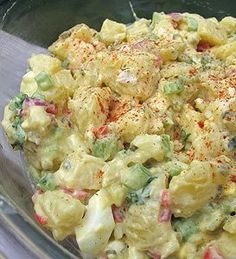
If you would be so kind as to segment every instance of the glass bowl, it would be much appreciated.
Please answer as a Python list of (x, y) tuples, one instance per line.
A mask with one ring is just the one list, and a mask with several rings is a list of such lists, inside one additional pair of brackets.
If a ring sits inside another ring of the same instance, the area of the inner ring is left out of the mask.
[[(100, 0), (89, 0), (85, 1), (81, 0), (27, 0), (23, 1), (19, 0), (0, 0), (0, 82), (1, 86), (0, 97), (0, 106), (1, 120), (3, 113), (3, 109), (6, 104), (19, 90), (19, 85), (21, 78), (27, 67), (27, 59), (32, 53), (45, 52), (48, 45), (55, 41), (60, 33), (78, 23), (85, 23), (97, 29), (99, 29), (104, 19), (108, 18), (125, 23), (132, 23), (134, 19), (129, 5), (129, 1), (121, 0), (112, 0), (108, 1)], [(73, 238), (68, 239), (60, 243), (56, 243), (48, 232), (36, 225), (33, 219), (33, 208), (31, 200), (32, 192), (32, 184), (27, 176), (24, 160), (19, 152), (13, 152), (12, 148), (7, 144), (5, 136), (1, 128), (0, 137), (0, 214), (1, 221), (11, 232), (15, 234), (28, 250), (37, 258), (81, 258), (78, 248)], [(236, 5), (234, 1), (230, 0), (221, 1), (215, 0), (208, 1), (204, 0), (133, 0), (132, 3), (135, 11), (138, 17), (142, 17), (151, 18), (153, 11), (176, 12), (189, 12), (198, 13), (206, 17), (210, 17), (214, 16), (220, 18), (229, 15), (233, 16), (236, 12)]]

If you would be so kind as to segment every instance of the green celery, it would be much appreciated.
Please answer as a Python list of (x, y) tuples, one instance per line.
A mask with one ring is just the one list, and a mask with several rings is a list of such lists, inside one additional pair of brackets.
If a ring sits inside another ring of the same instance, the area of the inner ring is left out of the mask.
[(129, 168), (129, 169), (124, 175), (121, 180), (124, 185), (128, 188), (134, 190), (138, 190), (144, 187), (147, 183), (151, 176), (150, 171), (145, 167), (141, 164), (136, 164)]
[(54, 86), (53, 85), (52, 81), (48, 73), (44, 72), (40, 72), (35, 78), (35, 82), (36, 81), (38, 86), (42, 91), (46, 91), (50, 89), (50, 88)]
[(197, 31), (198, 29), (198, 22), (195, 18), (191, 17), (188, 17), (187, 20), (188, 31)]
[(171, 147), (170, 136), (168, 135), (164, 135), (166, 134), (162, 135), (162, 147), (163, 145), (164, 153), (166, 158), (170, 158), (172, 154)]
[(167, 95), (177, 94), (181, 93), (184, 89), (184, 85), (183, 80), (178, 79), (176, 80), (171, 82), (167, 82), (164, 86), (164, 93)]
[(37, 186), (38, 187), (42, 190), (44, 191), (51, 190), (49, 191), (55, 190), (55, 189), (57, 186), (54, 176), (52, 173), (49, 173), (43, 176), (43, 177), (39, 179)]
[(98, 139), (96, 140), (93, 146), (92, 150), (92, 154), (93, 156), (102, 158), (105, 161), (112, 159), (119, 150), (119, 146), (118, 141), (115, 137), (104, 137), (106, 138)]
[(195, 223), (192, 219), (188, 218), (188, 219), (183, 218), (179, 218), (175, 220), (173, 226), (174, 224), (174, 228), (179, 232), (180, 232), (183, 240), (186, 241), (194, 234), (197, 233), (198, 229)]

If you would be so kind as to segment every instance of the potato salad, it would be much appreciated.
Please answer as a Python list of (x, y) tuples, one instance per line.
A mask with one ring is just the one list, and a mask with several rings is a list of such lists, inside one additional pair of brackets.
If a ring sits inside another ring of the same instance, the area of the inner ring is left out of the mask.
[(54, 238), (60, 241), (70, 236), (74, 236), (83, 255), (101, 259), (165, 259), (236, 259), (236, 18), (226, 17), (220, 21), (215, 18), (204, 18), (200, 15), (187, 13), (154, 13), (152, 19), (137, 19), (134, 23), (127, 25), (106, 19), (99, 32), (82, 23), (61, 34), (56, 42), (49, 47), (49, 54), (33, 55), (28, 61), (29, 67), (21, 82), (20, 91), (5, 108), (2, 124), (9, 142), (14, 149), (23, 150), (28, 164), (28, 169), (35, 181), (37, 187), (33, 199), (36, 222), (51, 231)]

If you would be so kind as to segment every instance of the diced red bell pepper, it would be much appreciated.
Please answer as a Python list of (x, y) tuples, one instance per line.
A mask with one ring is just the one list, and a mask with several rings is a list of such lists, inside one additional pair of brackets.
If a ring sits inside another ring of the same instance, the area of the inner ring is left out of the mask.
[(73, 192), (72, 193), (72, 197), (73, 197), (80, 200), (85, 200), (89, 198), (91, 194), (91, 193), (85, 190), (81, 189), (82, 190), (76, 190)]
[(154, 64), (156, 68), (160, 68), (163, 63), (163, 58), (159, 55), (158, 54), (154, 60)]
[(160, 194), (161, 198), (160, 202), (161, 206), (165, 207), (166, 208), (170, 207), (171, 203), (171, 198), (170, 191), (168, 189), (164, 189), (162, 190), (161, 190)]
[(148, 250), (147, 255), (153, 259), (160, 259), (161, 257), (160, 253), (158, 252), (149, 251)]
[(91, 194), (92, 193), (86, 190), (81, 189), (75, 190), (70, 189), (66, 188), (63, 188), (63, 192), (67, 194), (76, 199), (82, 200), (83, 201), (90, 197)]
[(66, 188), (61, 189), (63, 190), (63, 192), (67, 194), (72, 196), (73, 190)]
[(94, 129), (94, 133), (95, 137), (99, 139), (100, 138), (106, 137), (109, 133), (109, 127), (106, 125), (102, 125), (104, 126), (100, 126)]
[(235, 183), (236, 183), (236, 174), (233, 174), (229, 176), (230, 180)]
[(63, 114), (67, 116), (70, 116), (72, 113), (72, 111), (67, 107), (63, 110)]
[(210, 44), (208, 42), (200, 41), (197, 46), (197, 52), (204, 52), (211, 48)]
[(112, 212), (114, 220), (116, 223), (122, 223), (124, 219), (124, 215), (122, 211), (122, 208), (118, 207), (114, 204), (112, 206)]
[(172, 214), (170, 209), (169, 208), (166, 208), (162, 209), (159, 215), (159, 219), (158, 221), (159, 223), (166, 222), (170, 221), (171, 217)]
[(34, 98), (27, 97), (24, 102), (24, 105), (29, 107), (30, 106), (46, 106), (47, 104), (47, 102), (45, 100)]
[(38, 224), (43, 225), (47, 224), (47, 218), (40, 215), (36, 213), (34, 216), (34, 217)]
[(105, 252), (101, 254), (100, 253), (99, 258), (102, 259), (109, 259), (109, 258)]
[(198, 121), (197, 123), (199, 127), (199, 128), (203, 129), (204, 127), (204, 121)]
[(224, 259), (220, 254), (215, 247), (211, 246), (209, 247), (208, 247), (205, 253), (204, 252), (204, 256), (203, 259)]
[(58, 109), (56, 105), (54, 104), (48, 104), (46, 107), (46, 112), (51, 114), (56, 115), (58, 113)]

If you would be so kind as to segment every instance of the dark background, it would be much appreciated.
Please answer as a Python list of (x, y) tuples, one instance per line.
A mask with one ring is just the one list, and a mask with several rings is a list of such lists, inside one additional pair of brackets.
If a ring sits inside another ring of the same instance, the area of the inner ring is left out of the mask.
[[(0, 28), (12, 34), (19, 36), (24, 39), (33, 43), (46, 47), (55, 40), (60, 33), (78, 23), (82, 22), (99, 29), (104, 19), (108, 18), (127, 23), (133, 22), (133, 17), (127, 0), (39, 0), (0, 0)], [(150, 18), (154, 10), (155, 11), (176, 12), (189, 12), (198, 13), (206, 17), (216, 16), (218, 19), (228, 15), (236, 16), (236, 0), (226, 0), (222, 1), (216, 0), (148, 0), (133, 0), (132, 2), (138, 17)]]

